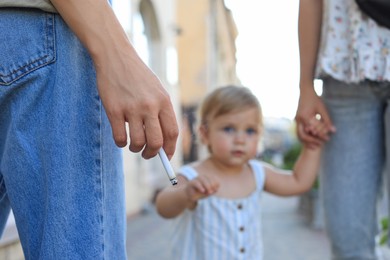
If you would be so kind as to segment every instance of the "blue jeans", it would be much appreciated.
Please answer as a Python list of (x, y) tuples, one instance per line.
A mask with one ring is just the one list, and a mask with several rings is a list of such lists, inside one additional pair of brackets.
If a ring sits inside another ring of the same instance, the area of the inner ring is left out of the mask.
[(126, 226), (123, 177), (121, 151), (114, 143), (110, 126), (96, 88), (96, 76), (91, 58), (84, 48), (59, 15), (31, 9), (22, 9), (0, 8), (0, 173), (0, 228), (3, 228), (10, 208), (12, 208), (21, 242), (26, 259), (125, 259), (125, 230)]
[(378, 194), (380, 189), (385, 161), (385, 120), (387, 105), (390, 95), (390, 83), (379, 85), (371, 82), (365, 82), (361, 84), (347, 84), (331, 79), (325, 79), (323, 89), (323, 99), (337, 130), (329, 142), (325, 145), (324, 150), (320, 176), (320, 185), (324, 204), (326, 228), (331, 241), (333, 255), (333, 259), (341, 260), (368, 260), (375, 259), (375, 237), (377, 233), (377, 222), (376, 209)]

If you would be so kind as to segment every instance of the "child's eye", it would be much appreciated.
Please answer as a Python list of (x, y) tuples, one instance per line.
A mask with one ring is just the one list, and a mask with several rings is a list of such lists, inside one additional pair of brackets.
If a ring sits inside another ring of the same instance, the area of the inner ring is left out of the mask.
[(224, 127), (223, 130), (225, 133), (233, 133), (234, 132), (234, 128), (232, 127)]
[(257, 133), (257, 130), (254, 128), (248, 128), (246, 131), (247, 134), (252, 135)]

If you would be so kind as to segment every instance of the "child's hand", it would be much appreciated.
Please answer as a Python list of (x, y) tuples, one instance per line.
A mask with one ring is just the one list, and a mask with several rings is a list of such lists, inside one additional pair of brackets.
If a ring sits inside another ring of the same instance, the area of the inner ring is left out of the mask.
[(317, 115), (310, 119), (305, 129), (306, 133), (307, 133), (315, 137), (318, 137), (322, 139), (323, 140), (329, 140), (328, 130), (326, 126), (322, 120), (320, 115)]
[(219, 188), (219, 182), (212, 176), (200, 176), (196, 178), (187, 183), (186, 192), (188, 198), (191, 202), (195, 202), (200, 199), (207, 197), (215, 193), (216, 193)]

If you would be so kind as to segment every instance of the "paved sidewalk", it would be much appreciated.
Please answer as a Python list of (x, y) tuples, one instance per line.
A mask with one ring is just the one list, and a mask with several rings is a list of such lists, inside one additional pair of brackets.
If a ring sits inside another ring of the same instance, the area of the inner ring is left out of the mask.
[(263, 204), (264, 202), (263, 217), (263, 228), (264, 250), (264, 260), (330, 260), (330, 247), (328, 239), (323, 230), (316, 229), (312, 228), (306, 217), (303, 216), (298, 210), (299, 197), (294, 197), (284, 198), (278, 197), (264, 193)]
[[(265, 193), (263, 195), (263, 224), (264, 260), (330, 260), (330, 254), (329, 243), (323, 231), (311, 228), (305, 217), (300, 214), (298, 210), (298, 197), (281, 198)], [(142, 213), (129, 219), (128, 223), (127, 240), (128, 260), (169, 260), (167, 252), (169, 249), (167, 235), (171, 226), (169, 220), (165, 220), (158, 216), (153, 205), (149, 205)]]

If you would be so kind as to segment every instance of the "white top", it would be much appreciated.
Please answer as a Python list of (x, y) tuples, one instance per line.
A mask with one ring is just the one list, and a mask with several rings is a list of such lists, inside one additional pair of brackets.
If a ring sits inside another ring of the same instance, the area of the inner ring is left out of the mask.
[[(260, 260), (263, 256), (263, 252), (261, 222), (261, 195), (264, 185), (265, 174), (263, 167), (260, 162), (253, 160), (250, 164), (256, 180), (256, 190), (247, 197), (238, 199), (229, 199), (213, 196), (199, 200), (195, 209), (186, 211), (174, 219), (173, 228), (174, 234), (172, 256), (170, 259), (184, 260), (241, 260)], [(183, 166), (178, 173), (190, 180), (199, 175), (192, 166)]]
[(53, 5), (51, 4), (50, 0), (0, 0), (0, 8), (3, 7), (14, 7), (33, 8), (37, 8), (43, 10), (43, 11), (52, 12), (56, 13), (57, 12)]
[(316, 70), (316, 76), (320, 78), (330, 76), (335, 79), (349, 83), (356, 83), (365, 79), (376, 81), (390, 81), (390, 31), (384, 27), (380, 26), (361, 12), (354, 0), (324, 0), (324, 10), (322, 34), (322, 40)]

